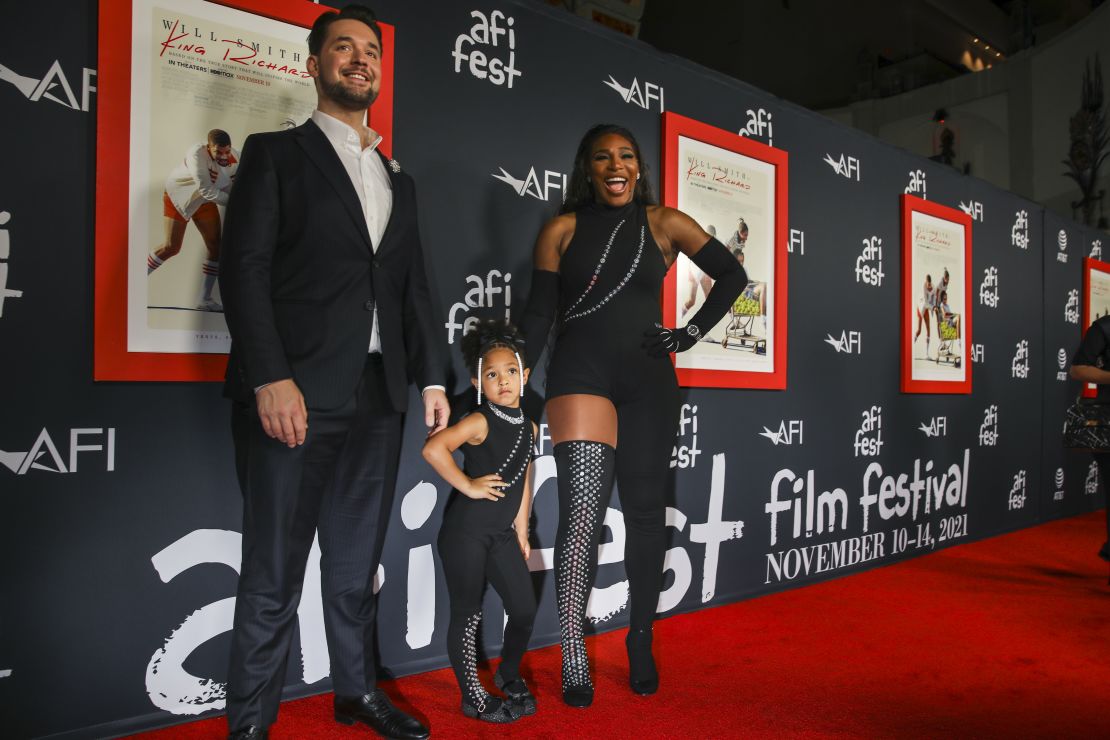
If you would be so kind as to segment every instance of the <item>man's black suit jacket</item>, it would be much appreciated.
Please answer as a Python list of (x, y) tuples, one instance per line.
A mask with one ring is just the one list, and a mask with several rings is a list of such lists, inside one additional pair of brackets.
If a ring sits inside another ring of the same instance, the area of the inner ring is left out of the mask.
[(418, 229), (414, 185), (410, 176), (387, 166), (393, 194), (391, 216), (377, 250), (373, 250), (358, 195), (334, 148), (320, 129), (310, 120), (292, 130), (250, 135), (243, 146), (236, 181), (229, 198), (222, 237), (219, 282), (232, 343), (224, 390), (225, 396), (252, 403), (256, 386), (293, 377), (310, 409), (334, 409), (352, 397), (364, 367), (371, 334), (372, 308), (376, 302), (385, 378), (390, 402), (396, 411), (406, 410), (408, 382), (413, 379), (422, 386), (444, 383), (441, 352), (435, 338), (427, 277)]

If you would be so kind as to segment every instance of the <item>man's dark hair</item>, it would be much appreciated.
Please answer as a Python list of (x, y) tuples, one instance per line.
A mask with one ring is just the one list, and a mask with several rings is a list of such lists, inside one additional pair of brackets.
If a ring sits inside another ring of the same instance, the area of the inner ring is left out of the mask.
[(379, 45), (384, 50), (381, 29), (377, 22), (375, 13), (371, 9), (361, 5), (353, 4), (345, 7), (338, 12), (329, 11), (320, 15), (313, 24), (307, 40), (308, 48), (311, 55), (319, 56), (330, 25), (338, 20), (349, 19), (360, 21), (369, 27), (377, 37)]
[(209, 144), (219, 147), (231, 146), (231, 139), (229, 135), (226, 131), (219, 129), (213, 129), (208, 132), (207, 140)]

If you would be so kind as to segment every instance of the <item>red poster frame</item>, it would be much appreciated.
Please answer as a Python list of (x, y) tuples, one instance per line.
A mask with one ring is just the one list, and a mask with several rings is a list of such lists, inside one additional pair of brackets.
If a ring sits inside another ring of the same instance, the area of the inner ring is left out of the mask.
[[(767, 163), (775, 167), (775, 213), (774, 236), (775, 272), (774, 279), (774, 336), (773, 371), (769, 373), (748, 371), (675, 368), (679, 383), (682, 387), (706, 387), (784, 390), (787, 384), (788, 288), (787, 236), (788, 226), (788, 152), (672, 112), (664, 112), (662, 118), (662, 177), (663, 205), (677, 209), (680, 166), (678, 159), (678, 139), (683, 136)], [(668, 270), (664, 281), (662, 302), (665, 322), (669, 327), (676, 308), (676, 270)]]
[[(1090, 314), (1091, 304), (1091, 295), (1090, 288), (1092, 271), (1097, 271), (1110, 274), (1110, 263), (1085, 256), (1083, 266), (1083, 292), (1082, 317), (1083, 337), (1093, 321)], [(1097, 397), (1097, 387), (1092, 387), (1091, 383), (1083, 383), (1082, 397), (1093, 398)]]
[(962, 227), (964, 232), (964, 297), (965, 315), (961, 321), (961, 331), (964, 347), (972, 346), (972, 219), (968, 214), (959, 209), (946, 206), (905, 193), (900, 196), (902, 243), (901, 257), (902, 287), (901, 336), (901, 393), (971, 394), (973, 367), (966, 352), (963, 357), (966, 371), (964, 381), (932, 380), (912, 380), (913, 311), (912, 278), (912, 213), (918, 212), (951, 222)]
[[(226, 354), (129, 352), (127, 348), (127, 288), (129, 215), (128, 210), (128, 168), (118, 166), (119, 144), (130, 140), (132, 33), (132, 0), (102, 0), (99, 9), (94, 314), (94, 381), (222, 381), (228, 360)], [(389, 157), (392, 151), (395, 28), (380, 22), (383, 46), (381, 91), (370, 112), (370, 125), (384, 138), (380, 148)], [(332, 8), (303, 0), (205, 0), (259, 16), (304, 27), (306, 31), (321, 13)]]

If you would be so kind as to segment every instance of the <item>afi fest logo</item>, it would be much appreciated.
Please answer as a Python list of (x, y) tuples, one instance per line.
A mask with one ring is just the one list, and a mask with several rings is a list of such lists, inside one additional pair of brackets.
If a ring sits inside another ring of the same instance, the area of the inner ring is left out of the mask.
[(1068, 377), (1067, 375), (1066, 368), (1068, 360), (1068, 356), (1066, 350), (1060, 347), (1057, 354), (1058, 370), (1056, 374), (1056, 379), (1059, 381), (1066, 381)]
[(979, 445), (992, 447), (997, 446), (999, 437), (998, 420), (998, 405), (990, 405), (984, 411), (984, 417), (979, 430)]
[(1094, 239), (1091, 244), (1091, 249), (1089, 255), (1092, 259), (1102, 260), (1102, 246), (1101, 239)]
[(770, 440), (774, 446), (783, 445), (803, 444), (803, 436), (804, 426), (802, 420), (784, 420), (780, 422), (778, 429), (773, 431), (764, 425), (763, 430), (757, 434)]
[(49, 101), (70, 109), (88, 112), (91, 94), (98, 89), (93, 83), (97, 73), (95, 69), (82, 68), (81, 85), (81, 95), (79, 103), (72, 87), (58, 60), (55, 60), (44, 75), (40, 78), (21, 75), (0, 63), (0, 80), (14, 85), (24, 97), (32, 102)]
[(1029, 231), (1028, 212), (1025, 210), (1020, 210), (1015, 213), (1015, 221), (1011, 230), (1011, 243), (1012, 245), (1024, 250), (1028, 249), (1029, 241)]
[(998, 307), (999, 298), (998, 269), (993, 266), (984, 269), (984, 277), (979, 289), (979, 296), (980, 304), (993, 308)]
[[(447, 340), (449, 344), (453, 344), (457, 331), (460, 336), (470, 329), (479, 320), (480, 316), (469, 316), (460, 321), (460, 313), (465, 314), (476, 308), (489, 309), (504, 308), (504, 315), (507, 320), (510, 316), (511, 298), (510, 273), (491, 268), (484, 278), (479, 275), (469, 275), (466, 279), (467, 286), (472, 286), (466, 293), (463, 300), (452, 305), (448, 313), (448, 319), (445, 325), (448, 335)], [(495, 297), (502, 296), (503, 300)], [(485, 316), (491, 315), (488, 311)]]
[(1092, 461), (1089, 466), (1084, 485), (1084, 491), (1085, 495), (1096, 495), (1098, 486), (1099, 474), (1098, 462)]
[(768, 146), (774, 146), (773, 141), (773, 131), (772, 114), (763, 108), (753, 110), (749, 108), (746, 112), (748, 118), (746, 126), (738, 131), (738, 135), (763, 139)]
[(832, 334), (827, 333), (826, 338), (824, 341), (835, 349), (837, 353), (862, 354), (862, 339), (861, 332), (853, 330), (851, 331), (846, 330), (841, 333), (840, 338), (834, 338)]
[(983, 344), (979, 343), (975, 343), (970, 346), (972, 363), (981, 364), (985, 361), (985, 349)]
[(1080, 311), (1079, 296), (1078, 288), (1069, 290), (1064, 314), (1066, 323), (1078, 324)]
[[(0, 259), (5, 261), (0, 263), (0, 318), (2, 318), (5, 299), (22, 297), (23, 291), (7, 288), (9, 265), (5, 262), (10, 258), (10, 232), (5, 228), (0, 228)], [(0, 227), (5, 227), (12, 217), (8, 211), (0, 211)]]
[(918, 169), (909, 171), (909, 182), (904, 192), (910, 194), (926, 199), (927, 184), (926, 181), (926, 173), (922, 170)]
[(831, 155), (826, 153), (824, 160), (833, 170), (837, 174), (847, 179), (860, 181), (860, 159), (842, 154), (841, 154), (838, 160)]
[(882, 427), (881, 406), (873, 406), (861, 413), (862, 421), (860, 428), (856, 431), (853, 442), (854, 456), (874, 457), (879, 455), (883, 444), (882, 437)]
[(698, 422), (696, 405), (683, 404), (680, 410), (679, 425), (676, 444), (673, 448), (670, 468), (692, 468), (696, 466), (696, 458), (701, 452), (697, 445)]
[(470, 14), (476, 21), (469, 31), (458, 36), (452, 53), (455, 73), (461, 73), (465, 61), (470, 74), (479, 80), (487, 80), (494, 85), (512, 88), (514, 79), (523, 75), (515, 66), (515, 33), (513, 29), (514, 19), (497, 10), (491, 11), (488, 17), (479, 10), (473, 10)]
[(1011, 364), (1012, 378), (1028, 379), (1030, 367), (1029, 341), (1024, 339), (1016, 343), (1016, 352)]
[(787, 245), (787, 252), (791, 254), (797, 253), (803, 256), (805, 255), (805, 234), (803, 230), (794, 229), (790, 229), (789, 233), (789, 237)]
[(1056, 255), (1058, 262), (1066, 263), (1068, 256), (1066, 252), (1068, 241), (1066, 230), (1061, 229), (1058, 233), (1057, 240), (1059, 251)]
[(501, 174), (491, 174), (492, 177), (510, 186), (520, 197), (529, 196), (545, 202), (550, 201), (552, 196), (552, 191), (559, 191), (559, 202), (565, 199), (567, 184), (567, 175), (552, 170), (543, 170), (542, 179), (533, 165), (523, 179), (516, 178), (503, 167), (499, 167)]
[(633, 78), (632, 82), (627, 86), (621, 84), (611, 74), (608, 79), (601, 82), (619, 94), (625, 103), (633, 104), (645, 110), (650, 110), (654, 101), (657, 105), (660, 113), (664, 112), (664, 88), (658, 84), (646, 81), (641, 85), (637, 78)]
[(1008, 495), (1007, 502), (1008, 510), (1014, 510), (1023, 509), (1025, 505), (1027, 497), (1026, 487), (1027, 479), (1027, 471), (1023, 469), (1018, 471), (1014, 476), (1011, 490)]
[(880, 287), (885, 276), (882, 266), (882, 238), (875, 236), (862, 240), (864, 246), (861, 254), (857, 257), (855, 265), (855, 278), (857, 283)]
[(929, 422), (922, 422), (919, 427), (919, 430), (924, 433), (926, 437), (933, 438), (947, 436), (947, 416), (932, 417)]
[(1057, 467), (1055, 474), (1054, 481), (1056, 489), (1053, 496), (1053, 501), (1059, 501), (1063, 500), (1065, 493), (1064, 489), (1065, 477), (1064, 471), (1062, 467)]
[(971, 216), (974, 221), (983, 222), (983, 206), (981, 202), (972, 200), (967, 203), (961, 201), (959, 204), (959, 208), (964, 211), (967, 215)]
[(62, 474), (78, 472), (80, 461), (88, 458), (90, 453), (99, 453), (96, 457), (102, 459), (105, 472), (115, 472), (116, 428), (73, 428), (68, 431), (68, 458), (64, 458), (47, 429), (43, 428), (28, 451), (18, 451), (12, 452), (0, 450), (0, 464), (17, 475), (25, 475), (32, 470)]

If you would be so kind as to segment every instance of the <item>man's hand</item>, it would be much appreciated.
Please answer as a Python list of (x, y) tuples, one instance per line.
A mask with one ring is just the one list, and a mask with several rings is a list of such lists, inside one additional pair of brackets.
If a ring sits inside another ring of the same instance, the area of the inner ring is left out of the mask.
[(291, 448), (304, 444), (307, 432), (307, 411), (303, 396), (293, 379), (286, 379), (267, 384), (256, 393), (257, 411), (264, 430), (267, 435), (284, 443)]
[(444, 391), (437, 388), (428, 388), (422, 393), (425, 411), (425, 424), (429, 428), (428, 436), (434, 434), (447, 426), (450, 410), (448, 399)]

